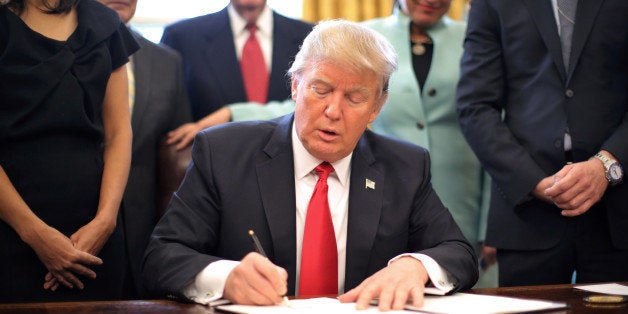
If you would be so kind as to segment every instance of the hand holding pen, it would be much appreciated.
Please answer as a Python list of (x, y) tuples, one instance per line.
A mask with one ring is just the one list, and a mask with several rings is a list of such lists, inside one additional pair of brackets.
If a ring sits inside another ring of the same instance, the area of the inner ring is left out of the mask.
[[(267, 258), (267, 256), (259, 240), (255, 234), (253, 230), (249, 230), (248, 232), (253, 242), (256, 252), (263, 256)], [(286, 306), (290, 306), (289, 299), (288, 301), (287, 295), (286, 297), (284, 293), (283, 298), (281, 304)]]
[(287, 292), (287, 281), (288, 275), (286, 270), (274, 264), (267, 258), (262, 255), (255, 252), (251, 252), (245, 256), (229, 274), (225, 283), (223, 298), (227, 299), (236, 304), (261, 305), (274, 305), (283, 303), (283, 297)]

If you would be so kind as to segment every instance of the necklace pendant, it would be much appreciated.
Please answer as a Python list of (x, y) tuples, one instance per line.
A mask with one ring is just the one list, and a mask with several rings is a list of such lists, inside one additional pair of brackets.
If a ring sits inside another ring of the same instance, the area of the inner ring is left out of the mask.
[(420, 56), (425, 54), (426, 50), (425, 46), (421, 43), (414, 43), (412, 46), (412, 52), (415, 56), (416, 55)]

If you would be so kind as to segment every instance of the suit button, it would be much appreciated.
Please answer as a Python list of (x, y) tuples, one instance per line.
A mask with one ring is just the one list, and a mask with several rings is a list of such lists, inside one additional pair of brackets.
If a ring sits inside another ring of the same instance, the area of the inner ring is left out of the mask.
[(437, 93), (435, 89), (433, 88), (428, 90), (428, 95), (432, 97), (434, 97)]
[(574, 95), (574, 91), (571, 89), (567, 89), (565, 92), (565, 96), (568, 98), (572, 98)]
[(554, 143), (555, 148), (563, 148), (563, 144), (562, 140), (558, 139), (559, 140), (555, 140)]
[(422, 130), (425, 126), (422, 122), (417, 122), (416, 125), (418, 128)]

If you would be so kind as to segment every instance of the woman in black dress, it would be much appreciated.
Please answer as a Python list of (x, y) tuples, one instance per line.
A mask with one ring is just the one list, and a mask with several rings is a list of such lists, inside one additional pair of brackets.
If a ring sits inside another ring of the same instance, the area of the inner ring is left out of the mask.
[(120, 202), (128, 175), (131, 151), (131, 134), (127, 92), (126, 64), (129, 56), (139, 48), (115, 12), (92, 0), (0, 0), (0, 257), (0, 302), (63, 300), (115, 299), (121, 297), (125, 265), (123, 234), (117, 221)]

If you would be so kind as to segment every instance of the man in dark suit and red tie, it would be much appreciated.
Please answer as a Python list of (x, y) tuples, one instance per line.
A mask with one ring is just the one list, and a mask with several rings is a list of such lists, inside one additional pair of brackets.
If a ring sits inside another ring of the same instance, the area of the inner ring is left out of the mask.
[[(430, 185), (430, 156), (424, 148), (373, 133), (366, 128), (378, 115), (387, 98), (389, 77), (398, 65), (395, 50), (382, 35), (359, 24), (343, 21), (320, 22), (305, 40), (290, 70), (292, 97), (296, 104), (294, 113), (273, 120), (229, 123), (202, 131), (197, 136), (193, 145), (192, 162), (166, 213), (156, 227), (146, 252), (143, 273), (148, 287), (159, 296), (173, 296), (205, 304), (222, 297), (239, 304), (273, 304), (282, 302), (282, 295), (311, 295), (338, 294), (341, 302), (356, 302), (358, 308), (366, 308), (372, 299), (379, 298), (379, 309), (401, 309), (410, 298), (416, 307), (421, 305), (425, 288), (436, 289), (448, 293), (472, 287), (478, 278), (477, 261), (472, 248)], [(268, 258), (253, 252), (249, 230), (254, 230)]]
[(219, 12), (178, 22), (165, 28), (161, 42), (175, 49), (181, 54), (184, 68), (184, 77), (194, 120), (198, 120), (227, 104), (249, 101), (263, 103), (274, 100), (284, 100), (290, 97), (290, 86), (285, 75), (304, 38), (311, 30), (311, 24), (285, 17), (270, 9), (264, 0), (232, 0), (229, 5)]
[(458, 90), (458, 113), (463, 132), (484, 167), (492, 177), (492, 196), (485, 244), (497, 247), (500, 286), (570, 283), (575, 270), (577, 282), (626, 281), (628, 276), (628, 189), (621, 167), (628, 165), (628, 18), (628, 0), (472, 0)]

